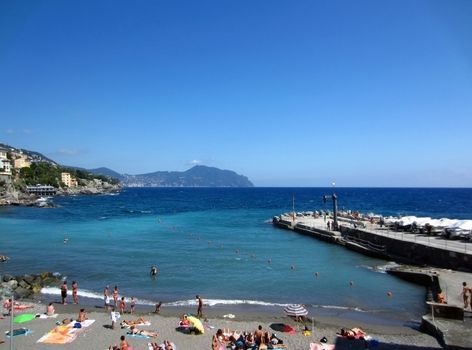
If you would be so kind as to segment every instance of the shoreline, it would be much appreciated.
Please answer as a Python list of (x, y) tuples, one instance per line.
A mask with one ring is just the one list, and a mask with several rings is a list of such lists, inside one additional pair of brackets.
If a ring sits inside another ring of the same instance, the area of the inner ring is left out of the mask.
[[(360, 323), (366, 326), (373, 325), (380, 325), (388, 327), (402, 327), (406, 324), (410, 324), (421, 323), (421, 318), (427, 311), (426, 304), (424, 304), (424, 312), (418, 315), (413, 319), (406, 319), (388, 311), (366, 311), (344, 306), (316, 305), (317, 306), (306, 305), (309, 315), (313, 315), (317, 318), (335, 321), (340, 324), (345, 323)], [(241, 314), (243, 320), (256, 320), (262, 317), (273, 317), (277, 318), (285, 315), (283, 309), (287, 304), (240, 303), (219, 303), (210, 305), (204, 301), (204, 312), (213, 318), (224, 318), (223, 315), (235, 315), (237, 319)], [(193, 300), (188, 300), (179, 305), (175, 305), (175, 302), (169, 302), (163, 301), (161, 309), (161, 313), (169, 316), (196, 312), (197, 306)], [(80, 289), (79, 291), (79, 303), (84, 307), (100, 312), (104, 311), (103, 299), (80, 296)], [(61, 307), (59, 294), (40, 294), (35, 300), (41, 304), (46, 305), (51, 302)], [(139, 313), (146, 314), (154, 314), (155, 304), (147, 303), (140, 303), (138, 299), (136, 309)], [(129, 298), (125, 296), (127, 308), (129, 308)], [(73, 300), (69, 290), (68, 301)], [(76, 305), (69, 304), (69, 308)]]

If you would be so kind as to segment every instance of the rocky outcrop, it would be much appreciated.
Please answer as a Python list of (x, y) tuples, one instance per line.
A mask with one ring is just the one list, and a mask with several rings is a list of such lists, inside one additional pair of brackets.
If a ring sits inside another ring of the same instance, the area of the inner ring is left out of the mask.
[(121, 185), (117, 184), (112, 184), (107, 182), (100, 179), (94, 179), (90, 180), (82, 179), (78, 179), (79, 185), (78, 187), (62, 188), (58, 190), (57, 195), (67, 195), (90, 194), (102, 194), (118, 192), (122, 189)]
[(1, 179), (2, 185), (0, 191), (0, 206), (5, 205), (35, 205), (36, 200), (37, 198), (33, 195), (17, 190), (8, 178)]
[(17, 276), (13, 276), (8, 274), (4, 274), (1, 279), (0, 288), (0, 297), (4, 299), (9, 299), (13, 294), (15, 299), (33, 298), (36, 295), (40, 293), (42, 288), (46, 286), (58, 286), (62, 279), (61, 275), (49, 272), (44, 272), (40, 274), (28, 274)]

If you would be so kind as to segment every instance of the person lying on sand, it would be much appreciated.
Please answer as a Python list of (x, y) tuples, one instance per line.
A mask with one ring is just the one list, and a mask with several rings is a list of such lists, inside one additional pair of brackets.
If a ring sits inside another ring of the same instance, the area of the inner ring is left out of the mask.
[(365, 336), (366, 335), (364, 331), (363, 331), (359, 328), (354, 328), (347, 330), (346, 331), (343, 327), (340, 332), (341, 333), (337, 333), (337, 334), (350, 339), (363, 339)]
[(156, 332), (145, 330), (141, 330), (137, 328), (137, 327), (133, 325), (130, 329), (129, 334), (136, 335), (141, 335), (149, 337), (157, 338), (160, 335)]
[(143, 318), (144, 317), (140, 317), (135, 320), (123, 320), (121, 323), (121, 327), (129, 327), (133, 326), (142, 325), (148, 323), (150, 323)]
[(161, 344), (153, 343), (149, 343), (149, 349), (156, 350), (175, 350), (175, 344), (167, 340), (163, 340), (165, 341)]

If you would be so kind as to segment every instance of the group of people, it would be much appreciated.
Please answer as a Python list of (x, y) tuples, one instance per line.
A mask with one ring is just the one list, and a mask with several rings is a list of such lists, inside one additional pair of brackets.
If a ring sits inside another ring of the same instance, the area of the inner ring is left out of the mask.
[(278, 338), (276, 334), (272, 334), (268, 331), (264, 331), (260, 324), (254, 332), (245, 332), (233, 331), (218, 329), (216, 333), (212, 338), (212, 350), (225, 350), (229, 344), (232, 349), (239, 350), (257, 350), (277, 348), (285, 348), (286, 346), (280, 338)]
[[(127, 312), (126, 306), (126, 301), (125, 297), (119, 298), (119, 291), (118, 286), (115, 285), (110, 297), (109, 285), (106, 285), (103, 291), (104, 303), (105, 308), (108, 309), (111, 307), (114, 309), (118, 309), (121, 314)], [(128, 312), (132, 315), (135, 311), (136, 305), (136, 301), (134, 297), (131, 297), (129, 301), (129, 308)]]
[[(67, 280), (64, 280), (60, 287), (61, 293), (61, 301), (63, 305), (67, 304), (68, 287)], [(72, 291), (72, 296), (73, 302), (74, 304), (78, 304), (78, 285), (77, 281), (72, 281), (71, 287)]]

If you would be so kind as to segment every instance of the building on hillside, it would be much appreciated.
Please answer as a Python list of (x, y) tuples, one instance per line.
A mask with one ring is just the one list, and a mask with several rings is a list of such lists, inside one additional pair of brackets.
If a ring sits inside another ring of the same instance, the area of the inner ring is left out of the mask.
[(48, 185), (44, 185), (38, 184), (35, 186), (27, 186), (26, 188), (26, 192), (32, 194), (43, 196), (44, 195), (55, 195), (56, 193), (56, 188), (52, 186)]
[(70, 173), (66, 172), (62, 172), (61, 175), (61, 181), (68, 187), (76, 187), (78, 186), (78, 182), (76, 178), (72, 177)]
[(32, 166), (31, 165), (31, 163), (29, 160), (27, 156), (22, 153), (16, 153), (12, 156), (14, 156), (14, 164), (13, 164), (15, 169), (19, 169)]
[(0, 160), (7, 159), (8, 159), (7, 156), (8, 151), (4, 148), (0, 148)]
[(8, 151), (6, 149), (2, 148), (0, 148), (0, 175), (9, 176), (11, 176), (11, 165), (10, 160), (9, 160), (7, 155)]

